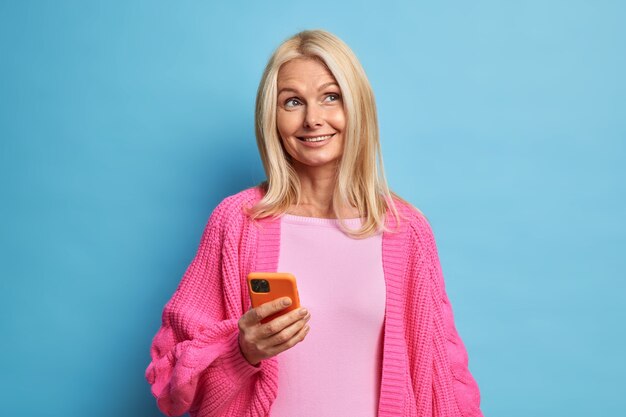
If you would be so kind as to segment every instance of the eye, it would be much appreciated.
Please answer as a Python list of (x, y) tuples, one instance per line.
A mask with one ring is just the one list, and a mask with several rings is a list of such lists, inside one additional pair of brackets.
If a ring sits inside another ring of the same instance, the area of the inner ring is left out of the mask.
[(287, 109), (292, 109), (296, 107), (302, 103), (297, 99), (295, 98), (288, 98), (284, 103), (284, 107)]
[(325, 97), (324, 101), (329, 102), (335, 102), (340, 100), (341, 98), (341, 96), (339, 94), (335, 93), (330, 93)]

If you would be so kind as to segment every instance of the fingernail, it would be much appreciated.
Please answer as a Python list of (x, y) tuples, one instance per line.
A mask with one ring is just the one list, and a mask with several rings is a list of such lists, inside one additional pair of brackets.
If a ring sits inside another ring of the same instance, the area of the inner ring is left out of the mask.
[(305, 308), (302, 308), (299, 313), (301, 317), (302, 316), (306, 316), (306, 315), (308, 312), (309, 311)]
[(291, 304), (291, 300), (289, 298), (285, 298), (284, 300), (283, 298), (282, 304), (285, 306), (289, 306)]

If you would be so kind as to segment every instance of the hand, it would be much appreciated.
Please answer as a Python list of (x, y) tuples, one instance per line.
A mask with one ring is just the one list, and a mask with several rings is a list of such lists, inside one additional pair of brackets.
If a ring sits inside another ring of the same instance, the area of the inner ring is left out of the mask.
[(238, 321), (239, 333), (239, 344), (243, 355), (250, 364), (257, 365), (261, 360), (270, 358), (294, 346), (305, 338), (309, 330), (307, 323), (310, 318), (310, 313), (304, 308), (300, 308), (278, 317), (264, 324), (260, 321), (282, 310), (291, 305), (290, 297), (284, 297), (263, 304), (246, 312)]

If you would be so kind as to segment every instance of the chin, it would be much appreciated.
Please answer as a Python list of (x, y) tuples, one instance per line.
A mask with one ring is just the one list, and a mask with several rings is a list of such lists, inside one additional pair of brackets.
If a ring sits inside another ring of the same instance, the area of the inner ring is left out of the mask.
[(303, 166), (314, 168), (328, 167), (333, 166), (338, 166), (338, 159), (333, 159), (329, 160), (305, 160), (299, 161), (299, 164)]

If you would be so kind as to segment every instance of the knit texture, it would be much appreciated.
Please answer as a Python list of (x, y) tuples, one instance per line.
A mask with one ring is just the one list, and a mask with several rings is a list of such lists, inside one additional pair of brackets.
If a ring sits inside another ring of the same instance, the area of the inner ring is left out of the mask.
[[(250, 307), (245, 279), (250, 271), (276, 271), (280, 244), (280, 221), (274, 217), (251, 222), (242, 211), (245, 206), (251, 206), (262, 197), (262, 189), (255, 187), (226, 198), (214, 210), (205, 229), (196, 255), (184, 275), (176, 291), (164, 308), (161, 327), (155, 336), (151, 348), (152, 360), (145, 373), (159, 407), (166, 415), (177, 416), (189, 412), (192, 417), (227, 416), (268, 416), (278, 389), (278, 371), (276, 358), (263, 360), (258, 367), (250, 365), (241, 354), (238, 345), (238, 320)], [(406, 204), (395, 201), (402, 218), (399, 225), (388, 215), (387, 225), (394, 230), (383, 234), (383, 268), (385, 277), (386, 297), (382, 374), (378, 416), (383, 417), (392, 416), (481, 417), (479, 389), (468, 368), (468, 356), (464, 345), (455, 328), (452, 309), (447, 296), (433, 233), (427, 221), (422, 215)]]

